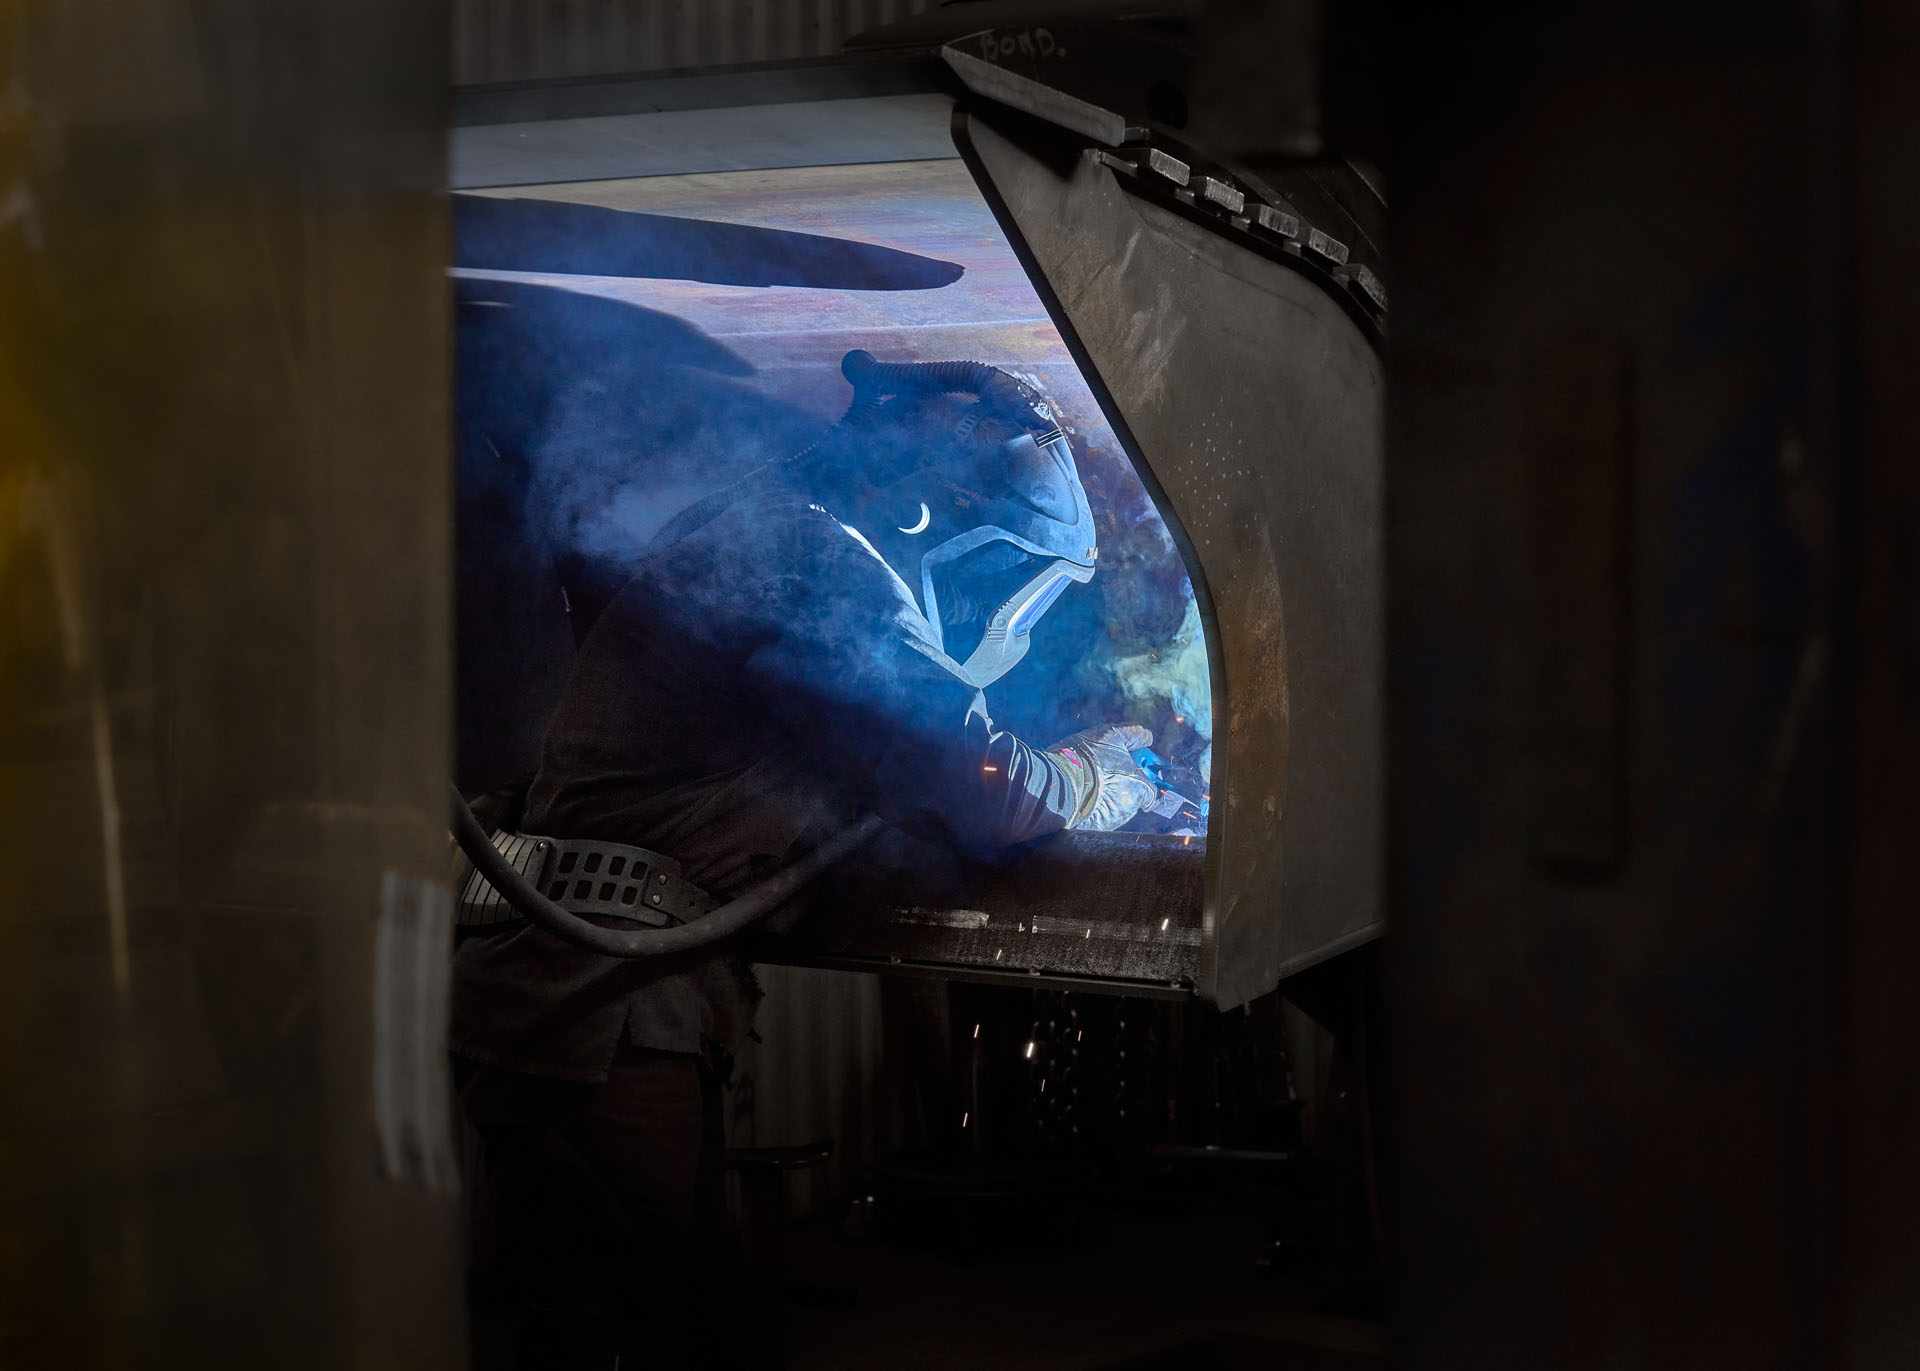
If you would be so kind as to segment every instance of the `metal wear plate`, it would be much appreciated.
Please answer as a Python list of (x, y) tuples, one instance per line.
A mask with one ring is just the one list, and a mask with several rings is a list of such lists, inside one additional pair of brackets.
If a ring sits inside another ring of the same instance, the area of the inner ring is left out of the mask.
[(986, 107), (956, 112), (955, 139), (1114, 424), (1184, 540), (1194, 584), (1210, 602), (1215, 715), (1229, 724), (1216, 741), (1198, 994), (1225, 1007), (1271, 990), (1278, 979), (1378, 933), (1382, 906), (1382, 361), (1345, 306), (1306, 275), (1124, 190), (1112, 170), (1064, 134), (1008, 111)]
[(896, 839), (875, 844), (860, 861), (826, 879), (815, 908), (786, 938), (764, 942), (755, 953), (763, 959), (859, 964), (881, 969), (937, 968), (960, 978), (1043, 976), (1129, 992), (1194, 983), (1204, 939), (1200, 920), (1203, 847), (1167, 835), (1067, 831), (1028, 845), (1018, 861), (977, 863), (942, 857), (930, 848)]

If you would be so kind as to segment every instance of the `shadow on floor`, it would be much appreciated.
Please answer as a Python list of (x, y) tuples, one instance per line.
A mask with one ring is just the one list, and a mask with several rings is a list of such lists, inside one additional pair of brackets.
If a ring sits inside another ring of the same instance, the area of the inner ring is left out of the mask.
[(787, 1310), (786, 1371), (966, 1371), (989, 1367), (1002, 1371), (1368, 1371), (1387, 1365), (1380, 1324), (1315, 1312), (1340, 1305), (1341, 1274), (1324, 1270), (1276, 1276), (1258, 1265), (1268, 1235), (1260, 1223), (1240, 1214), (1122, 1210), (1106, 1212), (1079, 1245), (958, 1258), (941, 1252), (937, 1240), (844, 1243), (829, 1223), (798, 1225), (788, 1239), (789, 1288), (847, 1291), (850, 1299), (790, 1301)]
[(1244, 1335), (1227, 1334), (1201, 1341), (1185, 1343), (1103, 1367), (1099, 1371), (1375, 1371), (1386, 1366), (1385, 1355), (1376, 1351), (1346, 1351), (1293, 1341), (1276, 1341)]

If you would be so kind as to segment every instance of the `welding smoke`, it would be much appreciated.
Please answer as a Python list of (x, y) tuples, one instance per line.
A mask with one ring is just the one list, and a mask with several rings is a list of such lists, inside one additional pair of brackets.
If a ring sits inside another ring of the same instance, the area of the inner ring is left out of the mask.
[(1212, 727), (1210, 673), (1203, 630), (1198, 613), (1197, 602), (1189, 595), (1182, 620), (1163, 648), (1113, 657), (1104, 668), (1124, 698), (1133, 702), (1149, 702), (1161, 707), (1154, 712), (1170, 714), (1207, 743), (1194, 769), (1206, 775), (1210, 770)]
[[(569, 591), (576, 633), (581, 633), (678, 513), (761, 469), (817, 445), (833, 429), (852, 398), (834, 350), (762, 370), (679, 315), (640, 304), (632, 287), (618, 300), (541, 281), (462, 278), (459, 353), (463, 509), (488, 490), (516, 505), (517, 520), (465, 518), (462, 536), (526, 540), (528, 561), (553, 567)], [(1041, 375), (1016, 372), (1032, 389), (1050, 391), (1048, 405), (1071, 440), (1099, 529), (1099, 568), (1091, 585), (1070, 587), (1036, 630), (1028, 658), (990, 689), (988, 702), (996, 722), (1039, 746), (1087, 727), (1128, 719), (1154, 728), (1157, 746), (1173, 763), (1206, 773), (1212, 730), (1206, 647), (1183, 565), (1164, 524), (1082, 380), (1063, 363)], [(867, 463), (900, 463), (905, 455), (876, 440), (867, 450), (851, 443), (841, 464), (810, 463), (806, 473), (835, 517), (853, 517), (839, 465), (858, 476)], [(822, 593), (807, 632), (823, 643), (859, 632), (864, 610)], [(723, 601), (752, 590), (734, 579), (690, 576), (680, 593), (714, 605), (713, 620), (730, 619)], [(764, 545), (755, 527), (740, 520), (752, 501), (734, 519), (747, 546)], [(764, 542), (768, 573), (785, 568), (781, 546)], [(905, 360), (898, 339), (887, 339), (886, 361)], [(488, 543), (485, 556), (505, 559), (505, 550)]]

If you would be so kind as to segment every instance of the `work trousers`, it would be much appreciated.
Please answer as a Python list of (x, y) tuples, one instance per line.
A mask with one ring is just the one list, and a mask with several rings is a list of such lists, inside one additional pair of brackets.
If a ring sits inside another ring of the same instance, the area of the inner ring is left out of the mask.
[(578, 1084), (518, 1073), (455, 1058), (455, 1077), (465, 1114), (485, 1145), (474, 1192), (473, 1235), (476, 1303), (476, 1340), (512, 1336), (513, 1358), (507, 1363), (496, 1348), (474, 1347), (474, 1366), (511, 1364), (515, 1371), (668, 1371), (727, 1364), (719, 1352), (717, 1304), (726, 1286), (720, 1092), (715, 1075), (700, 1056), (649, 1051), (622, 1045), (603, 1085)]

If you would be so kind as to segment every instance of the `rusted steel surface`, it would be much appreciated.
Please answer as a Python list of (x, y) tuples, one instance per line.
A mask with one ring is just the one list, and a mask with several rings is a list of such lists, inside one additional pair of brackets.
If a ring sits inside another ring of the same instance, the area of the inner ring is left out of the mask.
[(1050, 320), (958, 158), (936, 161), (717, 173), (544, 185), (478, 192), (793, 231), (891, 248), (955, 265), (961, 273), (937, 290), (882, 291), (729, 285), (656, 278), (590, 277), (460, 270), (465, 279), (505, 279), (592, 295), (670, 314), (724, 346), (777, 394), (825, 420), (838, 417), (847, 389), (837, 370), (840, 356), (852, 347), (919, 358), (960, 357), (1036, 372), (1103, 453), (1124, 462)]

